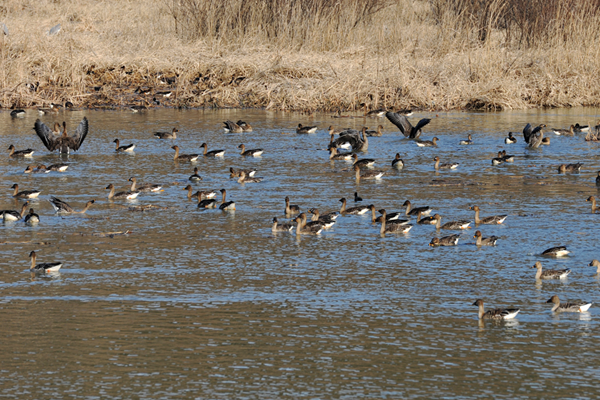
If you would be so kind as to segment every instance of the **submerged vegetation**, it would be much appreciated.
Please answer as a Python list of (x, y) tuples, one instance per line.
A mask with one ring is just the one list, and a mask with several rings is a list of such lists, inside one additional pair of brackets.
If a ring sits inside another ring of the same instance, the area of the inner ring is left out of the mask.
[[(262, 107), (270, 109), (310, 111), (363, 111), (380, 108), (465, 109), (495, 110), (534, 107), (599, 106), (600, 98), (600, 0), (425, 0), (222, 0), (151, 0), (142, 4), (132, 0), (115, 0), (109, 3), (81, 0), (74, 2), (62, 0), (5, 0), (0, 6), (0, 21), (6, 25), (5, 35), (0, 23), (0, 104), (3, 108), (44, 106), (70, 101), (77, 107), (123, 107), (131, 105), (187, 107)], [(54, 35), (48, 31), (59, 23), (62, 28)]]

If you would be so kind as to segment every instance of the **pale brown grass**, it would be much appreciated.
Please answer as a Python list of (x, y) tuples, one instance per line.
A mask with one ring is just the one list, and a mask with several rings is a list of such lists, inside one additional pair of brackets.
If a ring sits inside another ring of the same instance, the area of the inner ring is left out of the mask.
[[(292, 19), (277, 22), (280, 29), (260, 29), (265, 13), (274, 11), (244, 8), (242, 1), (211, 2), (197, 1), (197, 5), (226, 4), (229, 8), (206, 19), (204, 31), (194, 31), (194, 20), (182, 20), (180, 6), (187, 2), (167, 0), (98, 2), (89, 0), (73, 1), (43, 1), (5, 0), (0, 6), (0, 21), (7, 25), (10, 36), (0, 35), (0, 103), (3, 108), (41, 106), (69, 101), (80, 107), (108, 107), (147, 103), (155, 94), (137, 95), (133, 92), (138, 86), (149, 87), (154, 91), (170, 88), (175, 92), (169, 99), (158, 99), (165, 105), (180, 107), (262, 107), (270, 109), (312, 111), (361, 111), (379, 108), (474, 109), (492, 110), (539, 107), (598, 106), (600, 101), (600, 17), (596, 11), (584, 8), (594, 1), (580, 0), (575, 8), (553, 9), (552, 18), (538, 21), (546, 28), (541, 34), (535, 34), (541, 27), (525, 30), (527, 18), (506, 25), (506, 15), (498, 0), (494, 9), (468, 14), (460, 8), (479, 0), (382, 1), (366, 13), (359, 8), (365, 1), (347, 0), (337, 21), (332, 17), (334, 8), (310, 18), (303, 18), (293, 10), (282, 10)], [(49, 37), (46, 32), (59, 22), (63, 29), (55, 36)], [(177, 78), (174, 85), (160, 83), (160, 74)], [(232, 22), (244, 10), (243, 24)], [(26, 85), (38, 85), (35, 91)]]

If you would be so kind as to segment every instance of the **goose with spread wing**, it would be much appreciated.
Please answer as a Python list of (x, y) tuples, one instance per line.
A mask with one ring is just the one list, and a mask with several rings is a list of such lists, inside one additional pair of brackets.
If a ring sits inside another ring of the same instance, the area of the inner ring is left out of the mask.
[(394, 112), (387, 112), (386, 115), (387, 119), (393, 124), (397, 126), (404, 136), (411, 139), (415, 139), (419, 137), (422, 133), (421, 129), (429, 123), (432, 119), (425, 118), (421, 119), (414, 128), (405, 116)]
[(528, 145), (529, 148), (537, 148), (541, 145), (544, 138), (543, 135), (543, 130), (546, 126), (545, 124), (541, 124), (534, 128), (529, 122), (523, 129), (523, 134), (525, 141)]
[(60, 153), (69, 153), (70, 150), (77, 151), (84, 141), (88, 133), (89, 127), (88, 121), (85, 116), (75, 131), (73, 135), (69, 136), (67, 135), (66, 122), (63, 122), (63, 130), (62, 135), (58, 136), (54, 134), (52, 130), (38, 119), (36, 121), (34, 125), (34, 129), (47, 149), (52, 152), (58, 149)]

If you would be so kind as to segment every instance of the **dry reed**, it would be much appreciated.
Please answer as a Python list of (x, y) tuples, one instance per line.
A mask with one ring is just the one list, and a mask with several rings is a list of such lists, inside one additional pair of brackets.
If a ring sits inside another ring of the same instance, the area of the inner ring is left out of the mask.
[[(464, 109), (494, 110), (537, 107), (599, 106), (600, 98), (600, 34), (595, 27), (600, 23), (599, 0), (439, 0), (420, 1), (404, 0), (224, 0), (216, 3), (205, 0), (152, 0), (142, 3), (130, 0), (115, 0), (111, 2), (44, 0), (37, 1), (5, 0), (0, 6), (0, 21), (8, 26), (9, 36), (0, 33), (0, 104), (3, 108), (44, 106), (69, 101), (78, 107), (122, 107), (133, 104), (155, 105), (153, 99), (169, 107), (262, 107), (270, 109), (313, 111), (361, 111), (379, 108)], [(62, 29), (58, 34), (49, 37), (48, 30), (60, 22)], [(173, 90), (169, 98), (158, 95), (157, 91)], [(147, 94), (134, 91), (137, 87), (148, 88)]]

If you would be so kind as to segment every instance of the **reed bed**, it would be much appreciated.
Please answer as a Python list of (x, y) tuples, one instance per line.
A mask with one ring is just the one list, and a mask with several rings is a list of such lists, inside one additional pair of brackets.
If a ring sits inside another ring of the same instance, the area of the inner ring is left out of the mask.
[[(600, 94), (600, 0), (534, 0), (525, 3), (514, 0), (288, 0), (225, 0), (218, 2), (203, 0), (152, 0), (142, 3), (131, 0), (95, 1), (5, 0), (0, 6), (0, 21), (7, 26), (8, 36), (0, 32), (0, 107), (5, 108), (45, 106), (70, 102), (76, 107), (115, 108), (131, 105), (186, 107), (254, 107), (281, 110), (341, 112), (404, 108), (440, 110), (459, 109), (495, 110), (540, 107), (599, 106)], [(60, 23), (62, 29), (55, 35), (47, 34), (50, 28)], [(156, 92), (173, 90), (167, 99)]]

